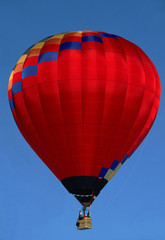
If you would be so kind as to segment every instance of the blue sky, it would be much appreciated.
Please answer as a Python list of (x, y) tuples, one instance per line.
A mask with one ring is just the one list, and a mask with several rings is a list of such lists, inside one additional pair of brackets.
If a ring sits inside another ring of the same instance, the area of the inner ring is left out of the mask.
[[(100, 1), (88, 0), (81, 1), (71, 0), (63, 0), (59, 1), (53, 0), (30, 0), (26, 1), (16, 0), (0, 0), (0, 24), (1, 28), (0, 51), (0, 108), (1, 112), (0, 121), (0, 240), (43, 240), (66, 239), (95, 239), (132, 240), (164, 240), (165, 232), (165, 162), (164, 158), (165, 152), (164, 140), (165, 130), (164, 124), (165, 120), (165, 85), (164, 81), (165, 77), (164, 57), (165, 49), (165, 0), (141, 0), (137, 1), (131, 0), (121, 1), (104, 0)], [(75, 225), (80, 205), (64, 188), (57, 179), (30, 148), (19, 132), (12, 116), (9, 106), (7, 92), (9, 75), (18, 59), (28, 47), (45, 37), (58, 33), (73, 30), (94, 30), (103, 31), (121, 36), (135, 43), (144, 50), (154, 63), (159, 73), (162, 89), (160, 109), (155, 124), (147, 137), (140, 147), (107, 185), (92, 206), (93, 229), (89, 231), (77, 231)]]

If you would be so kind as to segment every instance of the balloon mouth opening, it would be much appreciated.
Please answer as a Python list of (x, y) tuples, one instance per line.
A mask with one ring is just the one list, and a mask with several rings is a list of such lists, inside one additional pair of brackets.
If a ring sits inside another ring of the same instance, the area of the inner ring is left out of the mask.
[(108, 181), (106, 179), (92, 176), (72, 176), (74, 177), (69, 177), (64, 179), (61, 181), (64, 186), (68, 191), (70, 193), (74, 195), (75, 197), (82, 205), (87, 207), (91, 205), (94, 200), (99, 194)]

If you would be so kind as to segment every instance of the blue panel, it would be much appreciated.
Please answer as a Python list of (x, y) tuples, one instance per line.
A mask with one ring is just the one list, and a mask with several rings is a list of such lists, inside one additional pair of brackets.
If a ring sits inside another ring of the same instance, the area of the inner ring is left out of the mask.
[(108, 168), (102, 168), (100, 172), (99, 177), (104, 177), (108, 170)]
[(110, 169), (114, 171), (116, 167), (117, 167), (120, 162), (118, 160), (114, 160), (110, 168)]
[(74, 49), (81, 50), (81, 43), (79, 42), (72, 41), (70, 42), (66, 42), (61, 44), (59, 50), (60, 51), (68, 49)]
[(29, 66), (23, 69), (22, 72), (22, 79), (23, 79), (29, 76), (36, 75), (37, 75), (37, 65), (33, 65)]
[(38, 63), (44, 62), (47, 61), (57, 61), (58, 59), (58, 52), (53, 51), (51, 52), (46, 52), (40, 55), (39, 58)]
[(103, 38), (107, 37), (117, 39), (116, 37), (118, 37), (116, 35), (103, 33), (99, 35)]
[(121, 164), (125, 164), (124, 163), (129, 157), (127, 153), (122, 160), (121, 163)]
[(21, 81), (14, 83), (12, 87), (12, 94), (14, 95), (19, 92), (22, 91), (22, 81)]
[(11, 110), (12, 112), (13, 110), (15, 107), (15, 106), (14, 102), (13, 97), (9, 102)]
[(103, 43), (101, 38), (97, 36), (85, 36), (83, 37), (82, 38), (82, 42), (93, 41), (94, 41), (98, 42)]

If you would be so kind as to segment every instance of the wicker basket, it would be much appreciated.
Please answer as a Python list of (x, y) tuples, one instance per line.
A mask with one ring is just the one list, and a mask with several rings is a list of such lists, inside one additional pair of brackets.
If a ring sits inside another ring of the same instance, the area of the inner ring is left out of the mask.
[(91, 229), (92, 225), (91, 222), (91, 218), (89, 217), (84, 217), (84, 218), (80, 220), (80, 219), (77, 220), (77, 224), (75, 225), (77, 225), (77, 229), (80, 230), (82, 230)]

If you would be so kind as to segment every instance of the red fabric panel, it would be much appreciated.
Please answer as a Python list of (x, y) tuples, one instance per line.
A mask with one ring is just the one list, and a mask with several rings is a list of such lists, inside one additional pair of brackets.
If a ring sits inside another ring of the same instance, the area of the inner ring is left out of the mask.
[(38, 79), (37, 77), (38, 84), (48, 82), (52, 82), (57, 81), (57, 61), (47, 61), (45, 62), (39, 63), (37, 67), (37, 73)]
[(21, 72), (17, 72), (13, 74), (13, 76), (12, 85), (17, 82), (21, 81), (22, 79), (22, 70)]
[(59, 44), (51, 44), (47, 45), (45, 44), (41, 50), (40, 54), (47, 52), (49, 52), (56, 51), (54, 52), (59, 51)]
[[(92, 45), (93, 42), (83, 42), (82, 45), (82, 68), (81, 72), (82, 80), (82, 90), (83, 124), (83, 135), (84, 157), (84, 175), (98, 176), (99, 172), (100, 167), (101, 169), (100, 163), (97, 159), (97, 154), (96, 156), (97, 149), (99, 142), (99, 137), (101, 129), (104, 107), (105, 92), (106, 82), (106, 61), (105, 57), (104, 48), (102, 44), (97, 42)], [(83, 33), (82, 36), (92, 35), (99, 36), (96, 32), (95, 34), (89, 32), (87, 33)]]
[(114, 39), (108, 38), (109, 47), (105, 42), (103, 37), (103, 42), (105, 50), (106, 64), (106, 87), (105, 98), (104, 111), (102, 125), (102, 130), (100, 136), (100, 144), (97, 151), (97, 157), (99, 161), (103, 167), (109, 168), (114, 160), (114, 155), (113, 151), (116, 150), (113, 146), (114, 139), (119, 129), (120, 121), (124, 106), (127, 90), (127, 85), (128, 77), (126, 60), (124, 51), (119, 42), (117, 40), (118, 47), (118, 51), (116, 51), (116, 47), (114, 50), (112, 43)]
[(99, 36), (100, 37), (99, 33), (98, 32), (90, 31), (83, 31), (82, 33), (82, 37), (87, 36)]
[[(59, 98), (62, 115), (63, 121), (63, 129), (64, 127), (63, 136), (63, 145), (65, 148), (65, 156), (63, 156), (64, 159), (69, 158), (65, 165), (63, 171), (64, 176), (70, 175), (71, 176), (75, 174), (79, 175), (83, 175), (82, 171), (83, 167), (83, 157), (82, 134), (82, 111), (81, 78), (81, 50), (72, 49), (68, 49), (59, 52), (58, 69), (58, 80)], [(68, 38), (70, 42), (73, 41), (78, 37), (73, 36), (73, 37), (64, 36), (61, 43), (65, 43)], [(77, 38), (81, 39), (80, 37)]]
[(34, 56), (32, 57), (27, 57), (24, 64), (24, 68), (28, 66), (35, 65), (37, 65), (38, 61), (38, 56)]
[(13, 96), (12, 95), (12, 89), (8, 90), (8, 96), (9, 102), (11, 100)]
[(81, 42), (81, 37), (79, 36), (69, 36), (65, 35), (64, 38), (63, 38), (61, 43), (70, 42), (74, 41), (77, 42)]

